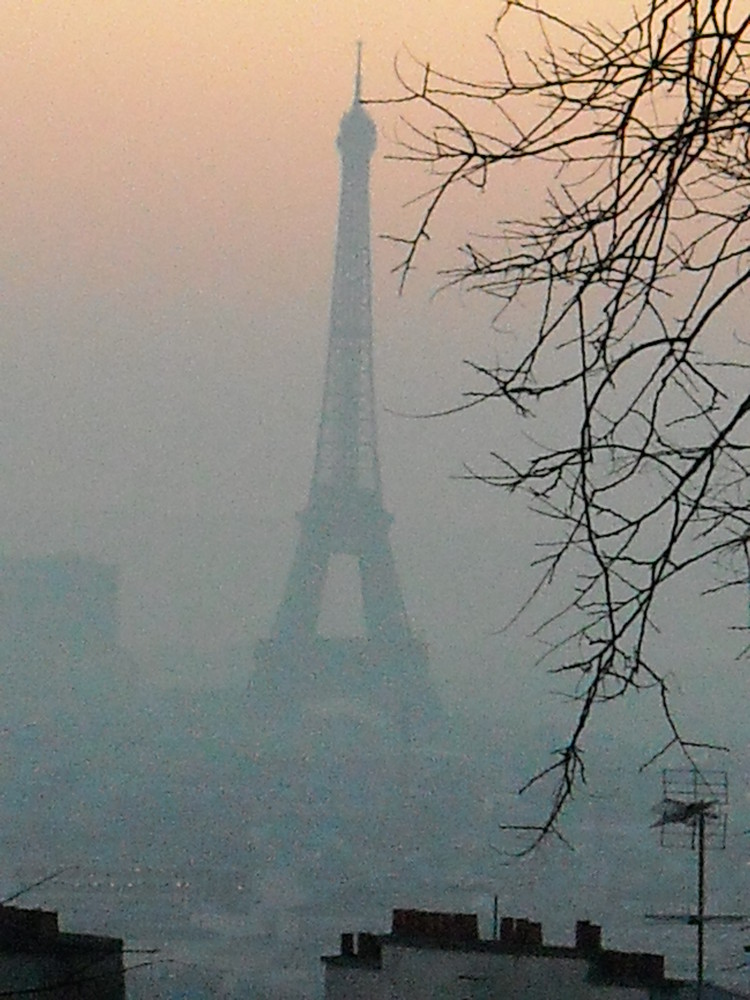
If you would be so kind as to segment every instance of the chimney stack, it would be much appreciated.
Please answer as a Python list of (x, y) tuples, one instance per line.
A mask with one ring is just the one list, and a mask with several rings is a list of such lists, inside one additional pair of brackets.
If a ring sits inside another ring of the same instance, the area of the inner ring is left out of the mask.
[(354, 946), (354, 935), (351, 933), (341, 933), (341, 955), (351, 957), (355, 955)]
[(590, 955), (601, 951), (602, 945), (602, 930), (600, 926), (587, 921), (577, 921), (575, 933), (575, 946), (577, 951), (584, 955)]

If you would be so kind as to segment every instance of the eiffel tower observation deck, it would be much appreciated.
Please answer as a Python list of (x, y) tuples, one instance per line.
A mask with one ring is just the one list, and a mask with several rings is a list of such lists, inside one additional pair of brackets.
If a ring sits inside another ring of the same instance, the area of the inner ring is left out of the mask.
[[(376, 127), (361, 102), (361, 54), (360, 50), (352, 105), (342, 117), (337, 142), (341, 160), (340, 200), (331, 305), (327, 365), (314, 468), (306, 509), (300, 514), (300, 532), (292, 565), (270, 638), (261, 640), (255, 649), (256, 671), (251, 681), (251, 695), (266, 718), (298, 712), (308, 704), (348, 703), (400, 739), (410, 739), (438, 716), (437, 700), (430, 681), (426, 648), (412, 633), (396, 571), (388, 533), (392, 520), (384, 507), (377, 443), (374, 387), (370, 213), (370, 162), (376, 146)], [(324, 594), (332, 559), (344, 556), (354, 565), (361, 593), (362, 627), (357, 635), (324, 635), (319, 628)]]

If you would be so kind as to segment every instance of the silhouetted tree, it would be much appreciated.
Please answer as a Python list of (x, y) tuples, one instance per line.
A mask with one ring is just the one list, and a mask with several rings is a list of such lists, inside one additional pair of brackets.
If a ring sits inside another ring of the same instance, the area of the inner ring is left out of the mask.
[[(583, 739), (598, 705), (650, 686), (658, 695), (670, 730), (665, 748), (677, 744), (689, 755), (699, 745), (684, 736), (670, 705), (668, 678), (653, 658), (661, 596), (669, 582), (710, 560), (716, 587), (747, 586), (750, 528), (748, 487), (750, 335), (726, 326), (739, 302), (750, 312), (750, 16), (745, 0), (643, 0), (624, 28), (571, 22), (524, 0), (508, 0), (494, 28), (497, 81), (486, 83), (457, 80), (422, 65), (417, 86), (404, 85), (410, 134), (403, 156), (429, 167), (435, 183), (424, 199), (418, 227), (403, 243), (402, 281), (406, 280), (434, 222), (462, 183), (489, 192), (498, 181), (513, 185), (526, 169), (547, 174), (547, 198), (537, 218), (493, 222), (490, 234), (465, 243), (458, 267), (443, 273), (447, 282), (491, 295), (498, 301), (498, 363), (474, 366), (480, 385), (462, 404), (463, 408), (497, 400), (521, 419), (560, 413), (549, 441), (533, 447), (521, 458), (499, 451), (486, 482), (529, 495), (534, 510), (550, 515), (558, 529), (542, 556), (539, 589), (574, 574), (576, 583), (564, 606), (537, 631), (552, 636), (553, 669), (573, 677), (578, 709), (569, 740), (541, 775), (554, 781), (553, 808), (538, 836), (553, 832), (561, 811), (584, 775)], [(534, 18), (540, 41), (537, 52), (514, 52), (514, 17)], [(525, 309), (524, 327), (511, 332), (515, 306)]]

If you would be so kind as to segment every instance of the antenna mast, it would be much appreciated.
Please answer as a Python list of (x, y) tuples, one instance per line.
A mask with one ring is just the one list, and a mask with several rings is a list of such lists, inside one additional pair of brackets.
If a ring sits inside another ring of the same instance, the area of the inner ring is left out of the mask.
[(697, 1000), (702, 1000), (704, 993), (704, 943), (706, 923), (740, 923), (746, 918), (742, 914), (707, 914), (705, 908), (705, 874), (706, 852), (709, 847), (724, 849), (726, 845), (727, 815), (729, 801), (727, 772), (723, 770), (703, 770), (693, 767), (685, 769), (666, 769), (662, 775), (663, 793), (660, 818), (652, 825), (660, 828), (660, 846), (681, 846), (697, 851), (697, 912), (684, 914), (647, 914), (646, 919), (682, 923), (697, 927), (696, 983)]
[(361, 103), (362, 62), (362, 52), (363, 44), (360, 39), (357, 43), (357, 61), (355, 81), (354, 98), (354, 103)]

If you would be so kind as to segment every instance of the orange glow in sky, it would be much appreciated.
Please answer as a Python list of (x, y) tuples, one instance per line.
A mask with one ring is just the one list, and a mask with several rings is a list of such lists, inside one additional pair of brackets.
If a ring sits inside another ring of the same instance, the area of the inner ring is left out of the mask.
[[(365, 42), (365, 89), (370, 97), (395, 94), (393, 59), (409, 67), (409, 53), (459, 75), (491, 73), (493, 52), (484, 39), (499, 8), (498, 0), (441, 0), (412, 4), (378, 0), (265, 3), (261, 0), (68, 0), (5, 0), (0, 11), (0, 52), (4, 90), (0, 114), (2, 189), (0, 220), (3, 271), (19, 280), (33, 280), (38, 267), (53, 280), (61, 268), (80, 268), (109, 286), (170, 286), (181, 281), (220, 282), (241, 262), (249, 281), (268, 286), (267, 261), (288, 260), (291, 273), (312, 282), (322, 277), (311, 261), (325, 259), (332, 232), (338, 166), (332, 137), (351, 92), (355, 40)], [(385, 172), (376, 198), (388, 195)]]
[[(457, 75), (492, 77), (493, 50), (487, 39), (499, 7), (499, 0), (309, 0), (4, 0), (0, 6), (0, 208), (1, 368), (8, 374), (0, 401), (5, 431), (0, 516), (11, 529), (2, 543), (18, 552), (77, 550), (122, 566), (124, 624), (131, 633), (214, 635), (266, 629), (308, 481), (322, 381), (338, 190), (337, 128), (351, 99), (357, 39), (363, 39), (365, 97), (396, 95), (393, 60), (410, 70), (410, 54)], [(488, 335), (487, 315), (458, 302), (455, 320), (425, 305), (436, 279), (428, 265), (416, 277), (422, 300), (398, 299), (386, 243), (374, 242), (378, 380), (384, 407), (414, 412), (455, 402), (467, 337)], [(466, 457), (469, 439), (484, 453), (485, 438), (467, 436), (460, 421), (426, 439), (433, 425), (401, 422), (388, 443), (385, 419), (385, 472), (404, 531), (402, 559), (430, 578), (457, 580), (457, 574), (419, 568), (418, 554), (429, 552), (449, 476)], [(425, 187), (425, 178), (383, 160), (393, 147), (393, 114), (371, 107), (381, 133), (373, 174), (373, 232), (404, 230), (403, 203)], [(443, 621), (438, 598), (422, 611)], [(526, 180), (520, 178), (508, 190), (514, 204)], [(520, 35), (504, 39), (518, 49), (526, 44)], [(420, 511), (409, 527), (409, 503)], [(584, 14), (600, 5), (578, 1)]]

